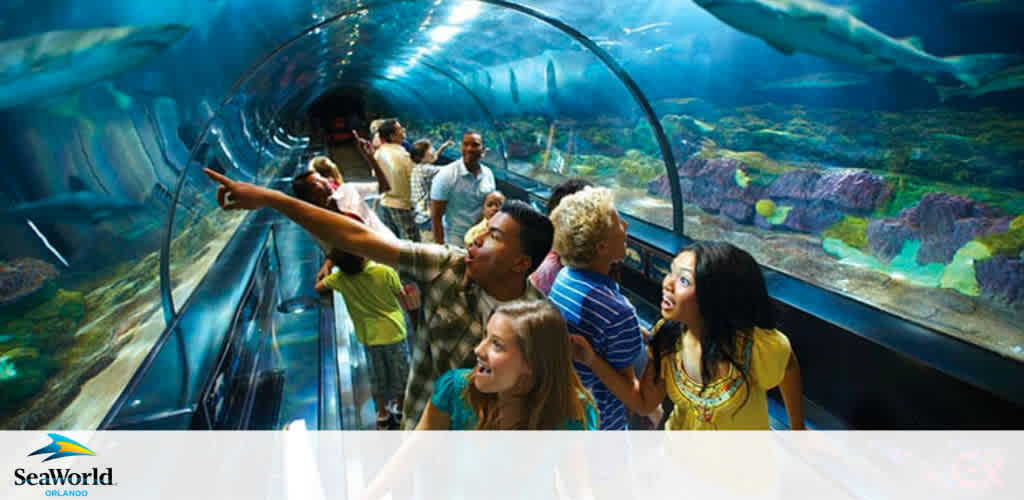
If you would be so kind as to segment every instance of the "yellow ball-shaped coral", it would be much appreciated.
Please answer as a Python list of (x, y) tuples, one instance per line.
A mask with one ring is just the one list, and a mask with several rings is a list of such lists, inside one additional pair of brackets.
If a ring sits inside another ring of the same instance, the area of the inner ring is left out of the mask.
[(756, 212), (760, 215), (765, 218), (771, 217), (775, 210), (775, 204), (772, 200), (768, 199), (762, 199), (756, 202), (755, 208)]

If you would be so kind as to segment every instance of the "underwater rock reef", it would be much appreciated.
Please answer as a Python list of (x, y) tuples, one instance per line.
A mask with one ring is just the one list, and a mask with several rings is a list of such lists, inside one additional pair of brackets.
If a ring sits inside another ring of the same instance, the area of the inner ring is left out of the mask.
[(0, 262), (0, 312), (13, 309), (27, 307), (34, 303), (47, 300), (52, 296), (56, 289), (52, 287), (52, 281), (59, 274), (53, 265), (34, 258), (20, 258), (8, 263)]
[[(774, 104), (728, 107), (690, 96), (656, 101), (661, 123), (675, 156), (684, 205), (685, 231), (692, 238), (725, 239), (752, 251), (763, 264), (1019, 359), (1024, 357), (1024, 334), (1018, 328), (1024, 300), (1024, 116), (991, 108), (971, 111), (943, 108), (894, 112), (868, 109), (820, 108)], [(622, 116), (583, 120), (554, 120), (544, 117), (518, 117), (501, 124), (511, 171), (549, 185), (577, 175), (617, 190), (624, 211), (663, 226), (671, 225), (670, 188), (659, 146), (648, 123), (643, 118)], [(466, 128), (461, 124), (446, 123), (421, 126), (429, 134)], [(500, 159), (492, 155), (488, 163), (500, 167)]]
[[(54, 288), (54, 293), (31, 308), (0, 309), (0, 429), (34, 429), (46, 426), (78, 397), (87, 383), (116, 361), (122, 364), (121, 353), (130, 344), (144, 357), (163, 329), (158, 284), (159, 252), (153, 251), (136, 261), (117, 264), (76, 285), (84, 291), (61, 289), (51, 265), (32, 259), (19, 259), (20, 265), (2, 264), (8, 269), (20, 269), (20, 276), (30, 269), (32, 280), (7, 279), (3, 283), (38, 282), (43, 276)], [(176, 235), (171, 247), (172, 265), (176, 296), (187, 296), (196, 282), (191, 275), (204, 270), (209, 264), (243, 218), (242, 214), (217, 211), (204, 216)], [(102, 416), (120, 393), (128, 378), (102, 388), (103, 395), (90, 395), (87, 404)], [(122, 360), (131, 367), (124, 372), (129, 378), (143, 358)]]

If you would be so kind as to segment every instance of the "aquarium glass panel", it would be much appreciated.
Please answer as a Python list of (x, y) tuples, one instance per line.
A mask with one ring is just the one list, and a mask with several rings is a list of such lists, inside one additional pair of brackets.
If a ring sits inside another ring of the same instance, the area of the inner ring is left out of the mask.
[[(409, 142), (427, 137), (436, 147), (470, 129), (481, 131), (489, 151), (484, 161), (514, 183), (530, 184), (535, 202), (546, 196), (545, 188), (576, 175), (614, 189), (621, 211), (692, 238), (728, 240), (748, 250), (765, 266), (1013, 359), (1024, 360), (1024, 50), (1018, 40), (1024, 9), (1015, 0), (696, 0), (692, 1), (254, 0), (6, 0), (0, 7), (0, 172), (0, 232), (0, 428), (89, 428), (97, 426), (165, 328), (165, 315), (181, 309), (246, 215), (219, 210), (202, 168), (289, 192), (290, 176), (316, 155), (328, 155), (353, 179), (373, 182), (350, 131), (368, 135), (371, 120), (395, 116), (407, 126)], [(674, 204), (668, 167), (675, 170), (682, 199)], [(662, 151), (657, 130), (663, 130), (671, 158)]]

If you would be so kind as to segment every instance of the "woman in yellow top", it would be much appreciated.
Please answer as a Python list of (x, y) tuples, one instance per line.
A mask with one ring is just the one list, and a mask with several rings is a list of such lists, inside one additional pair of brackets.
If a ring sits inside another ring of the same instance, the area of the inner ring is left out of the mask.
[(703, 430), (769, 429), (766, 390), (780, 386), (792, 429), (804, 429), (799, 365), (786, 336), (776, 329), (775, 313), (759, 266), (748, 253), (728, 243), (706, 242), (688, 246), (673, 260), (671, 272), (663, 281), (662, 319), (656, 324), (649, 344), (651, 358), (640, 382), (621, 374), (596, 355), (583, 337), (571, 336), (575, 357), (594, 371), (605, 385), (633, 411), (646, 415), (652, 413), (667, 395), (676, 406), (666, 422), (666, 430)]

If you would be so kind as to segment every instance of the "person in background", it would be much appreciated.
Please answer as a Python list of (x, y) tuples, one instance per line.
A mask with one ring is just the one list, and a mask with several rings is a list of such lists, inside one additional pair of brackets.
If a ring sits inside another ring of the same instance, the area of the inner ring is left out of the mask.
[(493, 215), (497, 213), (506, 200), (505, 195), (499, 191), (494, 191), (485, 196), (481, 221), (467, 232), (464, 238), (464, 242), (467, 247), (481, 235), (487, 232), (488, 228), (488, 222)]
[[(370, 379), (371, 391), (377, 411), (376, 425), (378, 430), (397, 428), (401, 421), (401, 411), (409, 369), (409, 354), (405, 340), (407, 336), (405, 320), (400, 302), (403, 290), (396, 272), (389, 267), (347, 252), (338, 252), (335, 263), (341, 269), (316, 282), (315, 290), (322, 293), (333, 290), (342, 294), (358, 340), (365, 347), (370, 367)], [(350, 214), (343, 214), (360, 222), (357, 216)]]
[(474, 349), (478, 361), (473, 369), (457, 369), (446, 372), (435, 382), (433, 395), (415, 429), (420, 430), (518, 429), (525, 430), (590, 430), (598, 428), (598, 416), (593, 399), (583, 386), (572, 365), (565, 322), (556, 308), (547, 301), (539, 300), (507, 303), (496, 308), (487, 325), (486, 335)]
[(207, 168), (205, 174), (218, 183), (217, 202), (224, 210), (253, 210), (265, 207), (273, 208), (334, 248), (362, 256), (411, 274), (422, 285), (422, 304), (413, 350), (412, 366), (403, 407), (403, 428), (410, 429), (416, 425), (432, 393), (433, 381), (450, 369), (473, 366), (475, 359), (472, 350), (483, 336), (485, 322), (495, 308), (504, 302), (526, 299), (542, 299), (543, 295), (530, 285), (527, 278), (540, 263), (551, 247), (553, 229), (549, 219), (518, 199), (506, 202), (490, 222), (490, 230), (468, 249), (387, 238), (343, 216), (288, 196), (281, 192), (230, 179)]
[[(635, 309), (609, 275), (612, 264), (624, 260), (626, 253), (626, 223), (620, 219), (614, 205), (612, 192), (605, 187), (588, 187), (564, 198), (550, 216), (555, 229), (554, 246), (565, 266), (559, 273), (552, 286), (549, 297), (565, 317), (570, 333), (583, 336), (616, 372), (626, 377), (633, 377), (633, 362), (644, 354), (642, 336)], [(576, 368), (584, 385), (594, 394), (602, 418), (601, 429), (626, 429), (628, 424), (625, 406), (586, 365), (577, 364)]]
[(410, 155), (411, 159), (416, 165), (413, 170), (410, 188), (414, 214), (414, 219), (418, 229), (430, 231), (430, 202), (429, 197), (432, 180), (436, 174), (442, 167), (434, 164), (443, 152), (453, 143), (449, 138), (435, 151), (430, 140), (420, 139), (414, 143)]
[(391, 190), (382, 195), (379, 207), (380, 216), (386, 225), (402, 239), (418, 242), (420, 237), (414, 218), (410, 187), (412, 172), (415, 166), (409, 154), (401, 145), (405, 138), (405, 128), (396, 120), (390, 119), (384, 121), (377, 130), (383, 142), (374, 154), (374, 159), (385, 174)]
[[(343, 184), (332, 192), (329, 181), (313, 170), (304, 170), (294, 177), (292, 184), (292, 190), (296, 197), (301, 200), (318, 207), (327, 209), (337, 213), (348, 213), (358, 215), (369, 229), (384, 238), (392, 240), (397, 240), (394, 234), (378, 219), (376, 215), (366, 204), (361, 196), (351, 183)], [(313, 235), (314, 239), (326, 255), (322, 265), (316, 276), (314, 281), (320, 281), (331, 272), (335, 260), (334, 256), (335, 252), (327, 242)]]
[[(556, 277), (563, 266), (557, 252), (553, 248), (540, 266), (530, 277), (531, 282), (535, 287), (546, 295), (550, 293), (551, 287)], [(547, 212), (549, 216), (559, 204), (564, 197), (577, 192), (586, 187), (593, 186), (591, 182), (582, 178), (573, 178), (556, 185), (552, 190), (547, 206)]]
[(496, 189), (495, 179), (491, 170), (480, 162), (486, 150), (481, 135), (473, 131), (467, 131), (463, 136), (461, 146), (462, 157), (454, 162), (447, 165), (434, 177), (431, 188), (431, 210), (432, 226), (435, 242), (440, 244), (447, 243), (456, 246), (462, 243), (462, 237), (477, 221), (485, 196)]
[(590, 369), (613, 394), (638, 413), (648, 414), (668, 396), (676, 404), (665, 425), (666, 430), (713, 430), (770, 429), (766, 391), (776, 386), (780, 388), (792, 430), (804, 430), (801, 377), (798, 361), (787, 337), (778, 330), (774, 309), (759, 265), (747, 252), (725, 242), (698, 242), (682, 250), (674, 260), (670, 274), (662, 282), (661, 320), (655, 325), (650, 343), (650, 360), (639, 383), (632, 377), (626, 376), (595, 353), (587, 340), (579, 336), (571, 336), (575, 358)]
[(375, 153), (376, 149), (382, 145), (383, 141), (379, 134), (379, 129), (382, 124), (387, 120), (385, 119), (376, 119), (371, 122), (369, 127), (370, 137), (371, 137), (370, 142), (372, 146), (372, 150), (370, 153), (371, 157)]
[(332, 191), (337, 189), (345, 182), (336, 164), (325, 156), (316, 156), (309, 161), (309, 169), (316, 172), (327, 181)]

